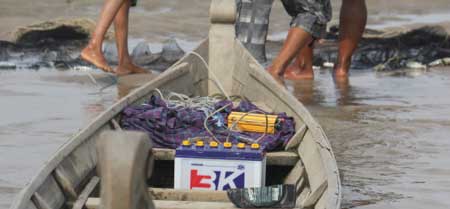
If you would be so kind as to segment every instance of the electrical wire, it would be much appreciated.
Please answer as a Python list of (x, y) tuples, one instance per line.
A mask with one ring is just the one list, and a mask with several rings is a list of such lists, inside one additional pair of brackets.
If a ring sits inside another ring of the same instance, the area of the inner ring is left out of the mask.
[(223, 87), (218, 80), (217, 76), (215, 75), (213, 71), (211, 71), (208, 64), (202, 56), (196, 52), (192, 51), (192, 52), (187, 53), (190, 54), (194, 55), (200, 59), (207, 69), (208, 71), (211, 75), (213, 80), (212, 80), (223, 94), (230, 100), (230, 99), (229, 95), (228, 95)]
[[(232, 132), (234, 132), (233, 130), (238, 123), (246, 116), (252, 113), (261, 113), (265, 115), (266, 121), (266, 126), (264, 134), (259, 137), (254, 141), (252, 141), (257, 143), (267, 135), (268, 129), (268, 114), (263, 111), (259, 110), (253, 110), (248, 112), (247, 112), (241, 116), (238, 120), (234, 121), (231, 126), (230, 126), (228, 130), (229, 130), (229, 134), (227, 135), (226, 142), (229, 142), (229, 138)], [(246, 139), (248, 139), (247, 137)]]

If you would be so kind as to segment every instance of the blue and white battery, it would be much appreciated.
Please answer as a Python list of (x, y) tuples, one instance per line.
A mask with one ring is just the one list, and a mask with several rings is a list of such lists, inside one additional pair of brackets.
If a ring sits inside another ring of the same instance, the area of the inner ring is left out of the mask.
[(174, 183), (175, 189), (206, 190), (216, 190), (223, 191), (232, 188), (237, 188), (260, 187), (265, 186), (266, 160), (265, 152), (256, 144), (251, 145), (226, 143), (220, 144), (213, 142), (204, 145), (203, 141), (198, 141), (195, 144), (185, 143), (176, 149), (175, 160), (175, 175)]

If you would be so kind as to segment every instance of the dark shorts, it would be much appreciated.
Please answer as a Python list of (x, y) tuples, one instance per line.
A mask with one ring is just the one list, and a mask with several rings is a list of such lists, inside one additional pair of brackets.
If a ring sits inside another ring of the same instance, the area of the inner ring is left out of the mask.
[(331, 20), (332, 16), (332, 12), (331, 5), (329, 0), (281, 0), (288, 14), (292, 16), (291, 27), (299, 27), (303, 29), (314, 37), (317, 38), (323, 38), (326, 34), (326, 29), (327, 23)]
[(136, 6), (137, 4), (137, 0), (131, 0), (131, 6)]

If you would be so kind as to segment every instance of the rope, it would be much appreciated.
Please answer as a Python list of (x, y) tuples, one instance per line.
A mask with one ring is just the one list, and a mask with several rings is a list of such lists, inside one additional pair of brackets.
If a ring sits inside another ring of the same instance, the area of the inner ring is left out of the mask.
[(199, 58), (207, 69), (210, 74), (211, 74), (212, 78), (212, 80), (216, 85), (222, 93), (224, 95), (230, 100), (230, 98), (228, 94), (226, 92), (221, 84), (218, 80), (216, 75), (215, 75), (213, 71), (211, 71), (208, 64), (202, 56), (196, 52), (192, 51), (192, 52), (187, 53), (190, 54), (194, 55)]

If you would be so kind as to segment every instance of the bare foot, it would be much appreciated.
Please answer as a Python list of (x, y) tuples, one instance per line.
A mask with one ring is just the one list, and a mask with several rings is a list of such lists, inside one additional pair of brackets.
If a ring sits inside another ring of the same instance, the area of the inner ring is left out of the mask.
[(117, 76), (122, 76), (130, 74), (149, 73), (151, 73), (151, 71), (146, 70), (130, 62), (130, 63), (125, 64), (117, 66), (115, 72)]
[(151, 71), (149, 70), (147, 70), (141, 67), (131, 63), (129, 67), (131, 68), (129, 69), (133, 72), (132, 73), (138, 74), (142, 73), (151, 74)]
[(279, 83), (279, 84), (284, 86), (285, 84), (284, 79), (283, 81), (283, 77), (284, 76), (280, 75), (280, 72), (276, 70), (271, 66), (267, 68), (267, 72), (274, 78), (277, 83)]
[(94, 65), (105, 72), (111, 73), (112, 72), (113, 72), (112, 68), (109, 66), (105, 58), (101, 52), (100, 50), (96, 50), (92, 45), (88, 45), (82, 50), (81, 55), (80, 55), (82, 59)]
[(333, 80), (337, 88), (337, 89), (341, 90), (345, 90), (348, 89), (349, 84), (349, 80), (348, 76), (335, 76)]
[(343, 68), (336, 68), (334, 71), (334, 76), (337, 77), (348, 77), (348, 70)]
[(284, 75), (284, 78), (290, 80), (310, 80), (314, 78), (314, 73), (312, 68), (308, 69), (302, 68), (304, 69), (300, 69), (298, 66), (294, 65), (289, 65)]
[(350, 62), (346, 62), (342, 61), (343, 62), (338, 63), (334, 69), (334, 71), (333, 73), (335, 77), (348, 77), (348, 73), (350, 68)]

